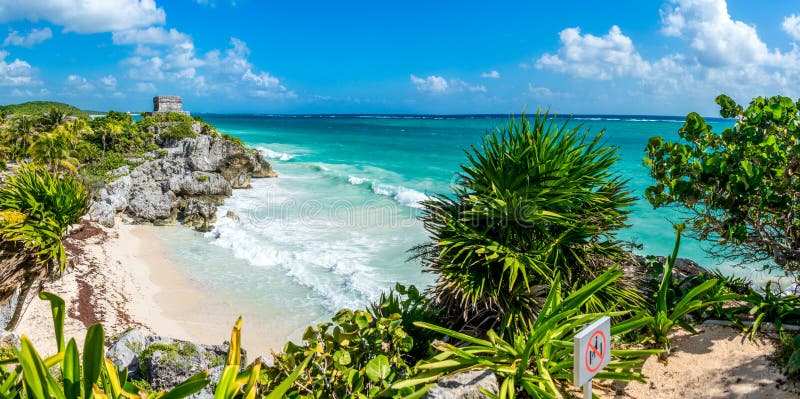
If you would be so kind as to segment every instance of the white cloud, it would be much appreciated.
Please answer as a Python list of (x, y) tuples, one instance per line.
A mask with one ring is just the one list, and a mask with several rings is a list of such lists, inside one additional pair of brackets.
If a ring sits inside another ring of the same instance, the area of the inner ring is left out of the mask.
[(10, 62), (5, 59), (9, 56), (9, 53), (5, 51), (0, 51), (0, 86), (11, 87), (15, 87), (37, 85), (42, 83), (35, 79), (34, 71), (30, 64), (25, 61), (18, 59)]
[(25, 0), (0, 2), (0, 22), (6, 22), (22, 19), (33, 21), (45, 20), (64, 27), (65, 32), (89, 33), (121, 31), (139, 27), (164, 24), (166, 15), (163, 9), (156, 6), (155, 0)]
[(113, 43), (119, 45), (129, 45), (133, 44), (142, 45), (175, 45), (192, 41), (189, 35), (180, 32), (173, 28), (168, 30), (163, 27), (151, 27), (141, 29), (132, 29), (116, 32), (112, 34)]
[(424, 79), (411, 74), (410, 77), (411, 82), (416, 86), (417, 90), (421, 92), (442, 93), (446, 92), (449, 88), (449, 86), (446, 79), (440, 76), (431, 75)]
[(20, 46), (29, 48), (48, 39), (52, 38), (52, 30), (48, 27), (40, 29), (32, 29), (30, 33), (21, 35), (18, 31), (11, 31), (4, 41), (2, 46)]
[(135, 86), (135, 90), (139, 92), (150, 93), (154, 93), (157, 91), (156, 87), (153, 83), (147, 82), (138, 82)]
[(86, 78), (78, 75), (73, 74), (68, 76), (64, 83), (65, 88), (71, 91), (91, 91), (95, 88), (93, 84), (89, 82)]
[(732, 19), (728, 11), (726, 0), (672, 0), (662, 11), (662, 32), (669, 36), (679, 37), (687, 40), (699, 62), (703, 65), (713, 67), (758, 64), (778, 65), (781, 61), (781, 54), (776, 50), (771, 52), (758, 35), (755, 27), (744, 22)]
[(101, 85), (106, 89), (112, 91), (116, 89), (118, 83), (116, 78), (112, 75), (103, 76), (100, 80)]
[(614, 24), (606, 35), (600, 37), (589, 34), (582, 35), (579, 27), (563, 29), (559, 34), (560, 40), (562, 45), (557, 54), (544, 54), (534, 63), (538, 69), (549, 69), (588, 79), (607, 80), (621, 76), (643, 76), (649, 73), (650, 64), (646, 62), (636, 50), (631, 39), (622, 33), (620, 28)]
[(800, 16), (792, 14), (783, 20), (782, 29), (788, 34), (795, 40), (800, 40)]
[(481, 77), (484, 78), (499, 79), (501, 76), (499, 72), (495, 70), (491, 70), (493, 71), (481, 73)]
[(454, 92), (468, 91), (473, 92), (485, 92), (487, 91), (486, 87), (481, 85), (473, 86), (462, 80), (458, 79), (454, 79), (448, 80), (442, 76), (431, 75), (425, 78), (421, 78), (411, 73), (410, 78), (411, 83), (415, 86), (418, 91), (439, 94)]

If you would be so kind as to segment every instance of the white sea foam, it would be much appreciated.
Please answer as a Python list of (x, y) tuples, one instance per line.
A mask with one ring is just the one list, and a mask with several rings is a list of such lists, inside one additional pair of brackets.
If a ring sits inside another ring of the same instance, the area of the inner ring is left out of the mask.
[(371, 186), (372, 190), (375, 194), (392, 197), (397, 202), (402, 205), (416, 208), (420, 208), (423, 206), (419, 203), (430, 198), (428, 196), (418, 191), (401, 186), (397, 186), (389, 185), (377, 182), (373, 182)]
[(367, 179), (354, 176), (352, 176), (352, 175), (348, 177), (348, 181), (349, 183), (354, 185), (358, 185), (362, 184), (367, 181)]
[(281, 152), (277, 152), (262, 146), (256, 148), (262, 153), (265, 158), (286, 161), (293, 159), (296, 156), (291, 154)]
[[(279, 271), (292, 279), (295, 283), (307, 288), (314, 294), (309, 298), (333, 312), (343, 307), (358, 308), (375, 299), (385, 287), (380, 273), (369, 265), (370, 259), (387, 244), (355, 229), (343, 229), (325, 218), (265, 218), (251, 217), (267, 208), (259, 208), (253, 199), (260, 198), (265, 199), (260, 206), (271, 206), (268, 194), (256, 191), (268, 191), (270, 187), (255, 187), (250, 192), (238, 195), (238, 191), (218, 211), (218, 221), (213, 231), (206, 234), (214, 245), (230, 250), (234, 257), (244, 260), (254, 267)], [(236, 221), (224, 216), (230, 209), (240, 215), (240, 220)]]

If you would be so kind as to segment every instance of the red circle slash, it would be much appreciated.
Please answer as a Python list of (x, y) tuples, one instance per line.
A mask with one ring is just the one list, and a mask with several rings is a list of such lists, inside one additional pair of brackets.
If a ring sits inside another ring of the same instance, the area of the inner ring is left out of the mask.
[[(598, 330), (591, 335), (588, 341), (585, 353), (585, 364), (586, 368), (590, 373), (594, 373), (600, 368), (603, 363), (604, 357), (607, 351), (607, 343), (606, 338), (602, 331)], [(599, 336), (602, 340), (602, 346), (603, 352), (600, 352), (592, 343), (595, 337)], [(596, 365), (592, 367), (589, 361), (590, 357), (589, 355), (592, 351), (597, 357), (598, 361)]]

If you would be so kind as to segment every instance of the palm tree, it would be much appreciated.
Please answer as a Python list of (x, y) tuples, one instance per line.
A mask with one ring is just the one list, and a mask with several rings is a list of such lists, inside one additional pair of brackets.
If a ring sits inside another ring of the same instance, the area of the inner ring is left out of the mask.
[(67, 114), (63, 111), (56, 108), (52, 108), (51, 110), (41, 116), (40, 121), (41, 127), (43, 131), (47, 131), (52, 130), (59, 126), (63, 124), (67, 121)]
[(28, 149), (35, 139), (40, 134), (36, 128), (36, 121), (31, 117), (26, 115), (22, 115), (14, 118), (8, 131), (7, 144), (9, 148), (9, 155), (11, 159), (18, 160), (26, 156)]
[(54, 173), (58, 173), (60, 168), (75, 172), (79, 163), (72, 155), (72, 148), (69, 137), (63, 129), (42, 135), (29, 148), (28, 153), (33, 161), (45, 165)]
[(119, 122), (112, 120), (106, 120), (104, 124), (102, 125), (101, 129), (102, 137), (101, 135), (103, 149), (103, 153), (107, 152), (106, 151), (107, 145), (107, 140), (109, 137), (111, 138), (123, 132), (123, 126)]

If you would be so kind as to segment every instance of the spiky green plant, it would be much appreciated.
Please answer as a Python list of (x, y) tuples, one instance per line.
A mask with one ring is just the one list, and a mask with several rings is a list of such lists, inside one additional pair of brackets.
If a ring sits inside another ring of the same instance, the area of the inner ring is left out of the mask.
[[(512, 118), (506, 126), (488, 135), (479, 147), (471, 147), (451, 196), (440, 195), (424, 203), (423, 223), (432, 241), (416, 248), (417, 256), (429, 271), (440, 276), (431, 291), (436, 301), (471, 325), (501, 320), (501, 328), (520, 327), (533, 321), (548, 286), (554, 283), (557, 273), (564, 277), (558, 282), (568, 292), (593, 279), (626, 257), (612, 233), (624, 226), (633, 199), (625, 187), (626, 181), (610, 170), (618, 158), (616, 149), (602, 143), (603, 131), (593, 137), (579, 125), (558, 121), (547, 113), (538, 112), (532, 122), (524, 115), (519, 119)], [(611, 308), (617, 301), (639, 301), (634, 291), (611, 285), (587, 301), (586, 307), (594, 310)]]
[(0, 224), (0, 235), (5, 240), (22, 242), (26, 248), (36, 255), (42, 265), (54, 260), (62, 270), (66, 263), (66, 256), (62, 242), (62, 238), (68, 226), (78, 221), (86, 212), (89, 194), (85, 186), (70, 175), (58, 176), (48, 171), (42, 165), (22, 164), (15, 173), (0, 190), (0, 211), (15, 211), (25, 216), (9, 222), (7, 220)]
[[(38, 296), (50, 302), (58, 354), (42, 358), (31, 341), (23, 334), (19, 348), (12, 348), (13, 356), (0, 361), (0, 398), (20, 399), (182, 399), (198, 393), (211, 382), (208, 370), (197, 373), (167, 392), (144, 392), (129, 379), (127, 369), (118, 370), (114, 363), (104, 356), (105, 333), (101, 324), (94, 324), (88, 328), (82, 353), (80, 355), (74, 338), (65, 343), (64, 332), (65, 302), (54, 294), (43, 292)], [(259, 389), (260, 359), (245, 368), (241, 363), (241, 318), (239, 318), (232, 331), (228, 357), (214, 392), (214, 399), (254, 399)], [(309, 357), (271, 391), (263, 393), (263, 399), (278, 399), (283, 397), (307, 365)]]
[[(392, 385), (393, 390), (413, 388), (425, 391), (425, 386), (443, 377), (471, 370), (489, 370), (496, 374), (500, 382), (499, 395), (488, 395), (494, 398), (514, 398), (522, 392), (534, 398), (550, 398), (571, 397), (574, 357), (573, 336), (585, 325), (605, 315), (618, 316), (629, 315), (629, 311), (605, 313), (582, 313), (580, 310), (586, 302), (616, 281), (622, 275), (622, 271), (613, 269), (605, 272), (589, 283), (565, 297), (559, 284), (553, 284), (537, 318), (526, 331), (519, 331), (505, 339), (490, 330), (485, 340), (427, 323), (414, 323), (420, 327), (426, 328), (450, 337), (457, 342), (464, 342), (463, 347), (443, 342), (435, 342), (433, 346), (442, 353), (415, 365), (416, 374), (410, 378)], [(644, 380), (640, 370), (644, 358), (662, 352), (658, 350), (612, 350), (610, 354), (613, 360), (595, 378), (621, 381)], [(653, 318), (643, 315), (634, 315), (624, 322), (613, 325), (611, 331), (612, 338), (641, 328), (651, 322)], [(558, 283), (561, 276), (557, 274), (553, 281)]]

